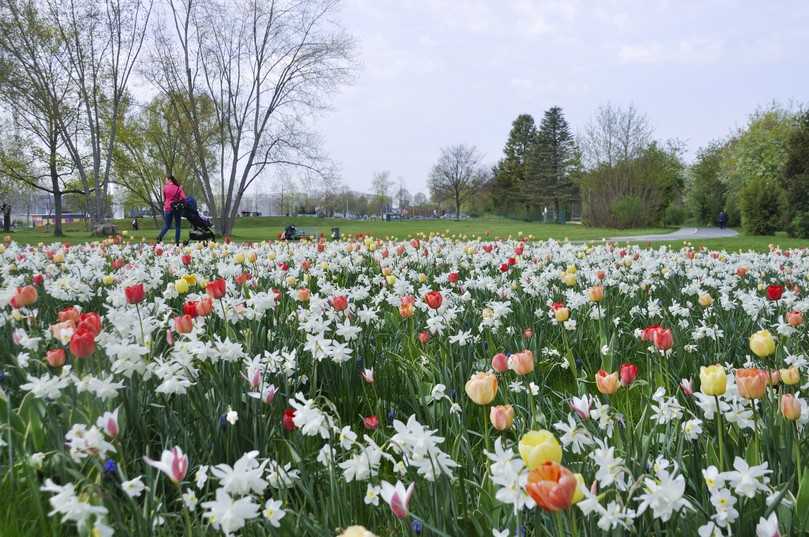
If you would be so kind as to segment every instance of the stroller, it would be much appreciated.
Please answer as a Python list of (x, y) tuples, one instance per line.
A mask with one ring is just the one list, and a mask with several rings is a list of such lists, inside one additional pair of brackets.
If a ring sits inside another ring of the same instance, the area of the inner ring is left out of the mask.
[(185, 206), (183, 210), (183, 215), (191, 225), (192, 229), (189, 233), (189, 238), (185, 242), (186, 246), (191, 241), (202, 241), (206, 242), (215, 240), (215, 235), (212, 229), (212, 223), (210, 219), (202, 216), (198, 211), (196, 201), (193, 197), (189, 196), (185, 198)]

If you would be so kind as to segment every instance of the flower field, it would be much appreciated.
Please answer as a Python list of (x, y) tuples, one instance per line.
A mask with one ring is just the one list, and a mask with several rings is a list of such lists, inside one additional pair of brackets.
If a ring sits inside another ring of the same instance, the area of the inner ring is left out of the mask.
[(436, 236), (399, 242), (361, 238), (323, 242), (196, 245), (179, 249), (113, 240), (77, 246), (0, 245), (0, 497), (7, 506), (0, 534), (63, 535), (430, 536), (743, 535), (800, 535), (809, 530), (809, 405), (801, 393), (807, 386), (806, 292), (809, 252), (802, 250), (739, 253), (564, 244), (554, 242), (459, 240)]

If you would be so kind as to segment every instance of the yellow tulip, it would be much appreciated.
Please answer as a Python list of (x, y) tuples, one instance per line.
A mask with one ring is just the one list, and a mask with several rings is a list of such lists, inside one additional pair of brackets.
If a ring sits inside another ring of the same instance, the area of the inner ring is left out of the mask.
[(238, 253), (234, 255), (234, 262), (238, 264), (242, 264), (244, 262), (245, 258), (244, 254), (242, 252), (238, 252)]
[(703, 394), (716, 396), (724, 394), (726, 390), (726, 386), (727, 378), (725, 370), (723, 366), (717, 364), (710, 366), (700, 368), (700, 380), (701, 390)]
[(565, 272), (562, 276), (562, 281), (566, 286), (571, 287), (575, 286), (576, 284), (576, 277), (575, 273)]
[(184, 278), (180, 278), (175, 281), (174, 286), (177, 293), (181, 295), (186, 294), (189, 290), (189, 284)]
[(707, 307), (711, 305), (712, 305), (713, 301), (714, 301), (711, 295), (707, 293), (701, 293), (699, 294), (698, 303), (703, 307)]
[(395, 284), (397, 280), (396, 276), (392, 275), (388, 275), (386, 278), (387, 283), (392, 286), (393, 285)]
[(520, 456), (528, 469), (532, 470), (549, 461), (559, 463), (561, 463), (562, 457), (562, 450), (558, 441), (550, 431), (544, 430), (538, 431), (530, 431), (522, 436), (518, 445)]
[(427, 275), (423, 273), (420, 273), (418, 277), (419, 281), (419, 283), (426, 283), (428, 279)]
[(104, 285), (112, 285), (114, 282), (114, 276), (108, 274), (103, 276), (102, 281)]
[(197, 279), (196, 275), (192, 274), (187, 274), (182, 277), (182, 279), (190, 286), (188, 287), (193, 286), (197, 284)]
[(341, 533), (336, 537), (375, 537), (377, 536), (363, 526), (355, 525), (347, 528)]
[(781, 381), (788, 385), (794, 385), (800, 383), (800, 373), (797, 367), (793, 366), (786, 369), (780, 369), (780, 375)]
[(749, 338), (749, 346), (752, 352), (760, 358), (763, 358), (774, 354), (776, 349), (776, 344), (772, 335), (768, 330), (764, 329), (756, 332)]

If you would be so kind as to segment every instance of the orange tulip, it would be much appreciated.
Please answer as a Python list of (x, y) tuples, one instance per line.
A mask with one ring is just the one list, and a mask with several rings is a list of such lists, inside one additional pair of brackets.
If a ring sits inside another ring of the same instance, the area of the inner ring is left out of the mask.
[(578, 486), (577, 479), (571, 471), (555, 462), (546, 462), (529, 473), (526, 491), (539, 507), (547, 511), (556, 512), (568, 509), (571, 505)]
[(174, 327), (177, 332), (181, 334), (186, 334), (191, 332), (193, 328), (193, 319), (190, 315), (186, 314), (180, 316), (176, 316), (173, 320)]
[(605, 395), (609, 395), (613, 394), (618, 390), (619, 384), (619, 376), (617, 372), (612, 373), (608, 373), (604, 370), (600, 369), (595, 376), (596, 385), (599, 392)]
[(402, 318), (409, 318), (413, 316), (415, 312), (414, 311), (414, 306), (410, 303), (402, 303), (399, 307), (399, 313)]
[(594, 286), (589, 289), (587, 293), (589, 299), (593, 302), (599, 302), (603, 300), (604, 296), (604, 287), (599, 285), (600, 286)]
[(196, 314), (200, 316), (206, 316), (210, 314), (213, 308), (213, 301), (210, 297), (206, 296), (198, 301), (195, 306)]
[(534, 371), (534, 357), (532, 351), (528, 350), (525, 350), (521, 352), (513, 354), (509, 357), (508, 362), (509, 368), (519, 375), (526, 375)]
[(511, 428), (515, 413), (512, 405), (491, 406), (490, 413), (490, 420), (494, 428), (499, 431), (503, 431)]
[(792, 394), (784, 394), (781, 398), (779, 405), (780, 410), (783, 416), (788, 420), (795, 421), (801, 417), (801, 405), (799, 400)]
[(802, 312), (798, 311), (791, 311), (786, 313), (786, 320), (789, 325), (794, 328), (803, 324), (803, 316)]
[(736, 369), (736, 381), (738, 392), (742, 397), (749, 399), (760, 399), (764, 395), (768, 382), (770, 379), (766, 371), (755, 368)]

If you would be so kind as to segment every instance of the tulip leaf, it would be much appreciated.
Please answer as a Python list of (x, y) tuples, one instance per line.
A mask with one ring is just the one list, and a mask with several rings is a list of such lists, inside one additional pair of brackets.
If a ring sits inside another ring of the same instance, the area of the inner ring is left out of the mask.
[(796, 515), (795, 524), (799, 531), (805, 529), (809, 528), (809, 467), (803, 469), (802, 474), (802, 478), (799, 485), (795, 508)]

